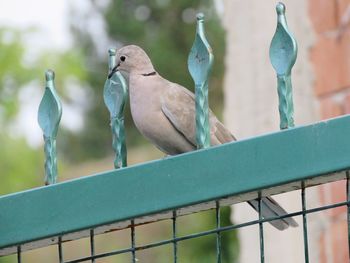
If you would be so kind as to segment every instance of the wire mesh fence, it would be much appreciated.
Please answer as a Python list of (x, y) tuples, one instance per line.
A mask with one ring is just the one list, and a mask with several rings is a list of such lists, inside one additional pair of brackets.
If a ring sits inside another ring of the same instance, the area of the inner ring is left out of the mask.
[[(260, 244), (259, 251), (252, 251), (252, 253), (260, 254), (260, 262), (265, 262), (264, 250), (271, 245), (264, 240), (264, 227), (268, 222), (278, 219), (292, 217), (300, 219), (302, 231), (297, 231), (300, 236), (300, 251), (303, 251), (304, 262), (310, 262), (308, 236), (316, 234), (309, 231), (307, 227), (308, 218), (314, 214), (331, 211), (338, 208), (346, 208), (347, 214), (346, 221), (349, 226), (350, 204), (349, 193), (350, 179), (347, 171), (346, 188), (344, 188), (347, 199), (340, 202), (334, 202), (329, 204), (310, 207), (307, 203), (307, 189), (302, 181), (301, 189), (297, 191), (299, 196), (300, 208), (283, 216), (279, 216), (268, 218), (262, 218), (258, 214), (256, 219), (236, 224), (229, 221), (230, 209), (226, 201), (217, 200), (213, 203), (216, 207), (186, 215), (177, 215), (177, 210), (171, 211), (171, 218), (149, 223), (137, 225), (134, 219), (129, 220), (130, 225), (123, 229), (96, 235), (94, 229), (89, 229), (89, 236), (80, 240), (70, 241), (62, 241), (62, 237), (58, 237), (58, 243), (50, 248), (50, 257), (57, 257), (57, 262), (64, 263), (87, 262), (188, 262), (204, 262), (192, 257), (199, 254), (190, 251), (199, 248), (206, 257), (206, 262), (236, 262), (238, 247), (232, 247), (230, 240), (237, 238), (236, 230), (254, 227)], [(12, 259), (17, 258), (17, 262), (31, 262), (29, 254), (34, 251), (22, 252), (21, 246), (17, 246), (17, 253), (7, 258)], [(210, 224), (201, 224), (203, 218), (211, 218)], [(350, 242), (350, 230), (345, 234)]]

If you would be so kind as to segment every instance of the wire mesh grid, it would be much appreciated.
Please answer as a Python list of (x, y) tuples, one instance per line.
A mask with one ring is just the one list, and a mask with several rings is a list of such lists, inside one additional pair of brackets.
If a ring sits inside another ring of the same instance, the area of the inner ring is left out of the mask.
[[(58, 237), (57, 251), (56, 251), (58, 262), (63, 263), (90, 262), (112, 262), (105, 259), (122, 254), (124, 258), (113, 258), (113, 262), (151, 262), (149, 257), (145, 256), (145, 252), (156, 248), (162, 248), (166, 247), (166, 253), (160, 252), (167, 259), (160, 262), (188, 262), (182, 258), (182, 250), (185, 246), (181, 245), (187, 241), (196, 240), (203, 237), (211, 237), (210, 247), (211, 251), (215, 251), (215, 259), (207, 262), (235, 262), (234, 258), (223, 257), (223, 248), (227, 245), (223, 240), (222, 235), (226, 233), (230, 235), (235, 235), (235, 230), (242, 229), (251, 226), (257, 226), (260, 245), (259, 251), (260, 255), (260, 262), (265, 262), (265, 250), (270, 244), (265, 241), (264, 234), (264, 225), (268, 222), (278, 219), (290, 217), (301, 217), (302, 224), (299, 226), (303, 231), (303, 244), (304, 260), (306, 263), (310, 262), (309, 249), (309, 245), (308, 216), (316, 213), (333, 209), (340, 207), (346, 207), (347, 211), (347, 218), (348, 230), (347, 237), (350, 245), (350, 187), (349, 172), (346, 172), (346, 194), (347, 200), (330, 204), (309, 208), (306, 201), (307, 193), (304, 182), (301, 182), (300, 197), (301, 202), (300, 209), (282, 216), (278, 216), (264, 219), (259, 212), (257, 219), (237, 224), (222, 222), (223, 218), (223, 209), (229, 212), (229, 206), (223, 205), (219, 200), (215, 201), (215, 206), (212, 210), (203, 211), (213, 219), (213, 224), (210, 229), (203, 230), (194, 232), (180, 233), (179, 229), (186, 223), (182, 218), (187, 216), (179, 216), (176, 210), (172, 211), (172, 217), (167, 220), (159, 221), (160, 222), (168, 221), (164, 228), (168, 228), (169, 237), (151, 242), (138, 242), (139, 237), (138, 232), (138, 228), (151, 229), (146, 233), (150, 236), (154, 235), (153, 231), (158, 228), (151, 228), (152, 224), (136, 225), (134, 220), (130, 220), (130, 226), (122, 231), (127, 231), (128, 235), (124, 233), (123, 240), (130, 240), (122, 245), (126, 247), (118, 249), (109, 244), (109, 251), (100, 252), (96, 251), (96, 240), (100, 236), (95, 234), (94, 229), (90, 229), (90, 234), (88, 238), (89, 249), (85, 251), (86, 255), (72, 259), (65, 258), (65, 249), (69, 248), (71, 242), (63, 242), (62, 237)], [(17, 263), (26, 262), (22, 258), (21, 246), (17, 246)], [(120, 231), (113, 231), (108, 235), (114, 235)], [(154, 257), (160, 256), (153, 252)], [(259, 201), (259, 210), (261, 207), (261, 201)], [(208, 249), (207, 245), (201, 249)], [(200, 221), (197, 216), (196, 220)], [(228, 213), (225, 213), (226, 218)]]

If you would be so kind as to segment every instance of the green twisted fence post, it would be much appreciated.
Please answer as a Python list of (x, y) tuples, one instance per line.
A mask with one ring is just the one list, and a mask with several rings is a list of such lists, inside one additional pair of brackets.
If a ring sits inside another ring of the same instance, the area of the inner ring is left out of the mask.
[(279, 100), (280, 126), (281, 129), (285, 129), (294, 126), (294, 121), (293, 116), (294, 112), (291, 77), (291, 71), (297, 56), (297, 45), (296, 41), (288, 28), (285, 13), (285, 7), (283, 3), (278, 3), (276, 7), (277, 17), (277, 27), (270, 46), (270, 60), (277, 74), (277, 80)]
[[(114, 166), (116, 169), (127, 166), (127, 151), (125, 141), (124, 113), (125, 104), (127, 99), (127, 94), (128, 94), (126, 81), (119, 71), (117, 71), (111, 76), (106, 81), (104, 87), (104, 102), (110, 113), (110, 117), (112, 134), (113, 141), (112, 142), (112, 146), (115, 152)], [(115, 57), (116, 53), (115, 49), (109, 49), (109, 75), (115, 66)]]
[(210, 147), (210, 136), (209, 117), (208, 94), (208, 79), (213, 61), (213, 57), (212, 50), (205, 36), (204, 23), (204, 15), (201, 13), (197, 15), (197, 25), (195, 39), (188, 58), (188, 68), (192, 78), (193, 78), (195, 85), (195, 90), (196, 98), (195, 96), (196, 118), (196, 135), (197, 149)]
[(57, 166), (56, 139), (59, 123), (61, 119), (62, 113), (62, 108), (60, 100), (56, 92), (55, 87), (54, 81), (55, 75), (52, 70), (47, 70), (45, 74), (46, 78), (46, 85), (45, 92), (41, 101), (38, 112), (38, 122), (43, 132), (44, 141), (45, 143), (44, 148), (46, 160), (45, 161), (45, 184), (47, 185), (56, 183), (57, 179)]

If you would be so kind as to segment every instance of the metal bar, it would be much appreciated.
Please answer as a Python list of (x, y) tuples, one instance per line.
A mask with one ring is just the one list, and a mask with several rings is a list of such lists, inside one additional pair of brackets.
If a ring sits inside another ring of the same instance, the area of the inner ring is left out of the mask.
[(347, 203), (348, 201), (347, 208), (347, 215), (348, 231), (348, 252), (350, 256), (350, 177), (349, 172), (347, 172), (347, 176), (346, 180), (347, 184), (346, 190), (347, 194)]
[(270, 60), (277, 74), (277, 85), (279, 100), (280, 126), (281, 129), (289, 128), (294, 126), (294, 121), (293, 117), (294, 111), (292, 91), (291, 72), (296, 60), (297, 54), (297, 43), (293, 36), (289, 30), (285, 14), (285, 7), (283, 3), (279, 2), (276, 6), (277, 18), (277, 26), (276, 31), (271, 42), (269, 56), (270, 54)]
[(17, 249), (17, 263), (21, 263), (22, 262), (21, 257), (21, 246), (18, 246)]
[(132, 259), (132, 263), (136, 263), (136, 251), (135, 246), (136, 248), (135, 243), (135, 231), (134, 220), (131, 220), (131, 247)]
[[(217, 263), (221, 263), (222, 259), (221, 254), (221, 232), (218, 231), (216, 234), (216, 243), (217, 259)], [(216, 228), (219, 229), (220, 229), (221, 225), (220, 205), (219, 202), (219, 201), (216, 201), (216, 206), (215, 210), (216, 218)]]
[(35, 240), (57, 236), (63, 233), (68, 233), (143, 216), (173, 210), (179, 208), (232, 196), (244, 195), (248, 198), (256, 198), (258, 189), (270, 189), (269, 194), (277, 193), (278, 186), (310, 179), (318, 183), (336, 180), (323, 176), (328, 173), (350, 169), (350, 141), (345, 137), (350, 131), (350, 115), (338, 118), (303, 127), (299, 127), (245, 140), (213, 147), (160, 160), (90, 176), (6, 196), (0, 197), (0, 209), (2, 213), (0, 227), (0, 248), (14, 246)]
[(194, 81), (195, 85), (196, 128), (196, 143), (198, 149), (210, 147), (209, 110), (208, 95), (208, 79), (213, 61), (213, 57), (212, 50), (205, 36), (204, 23), (204, 15), (201, 13), (197, 15), (197, 26), (195, 39), (188, 58), (188, 67), (190, 74)]
[[(218, 232), (223, 232), (250, 226), (271, 221), (285, 218), (299, 216), (303, 214), (303, 213), (308, 214), (314, 213), (343, 206), (350, 205), (350, 201), (345, 202), (340, 202), (335, 204), (324, 206), (303, 211), (294, 212), (286, 215), (273, 217), (269, 218), (265, 218), (261, 220), (255, 220), (235, 225), (233, 225), (217, 228), (210, 230), (179, 237), (169, 239), (140, 246), (135, 246), (137, 247), (113, 251), (106, 253), (95, 255), (96, 259), (110, 256), (132, 252), (132, 250), (137, 250), (135, 251), (141, 250), (148, 249), (165, 245), (173, 243), (174, 241), (179, 242), (191, 239), (209, 235), (214, 234)], [(90, 260), (91, 256), (82, 258), (66, 262), (67, 263), (75, 263)]]
[(306, 211), (306, 206), (305, 189), (305, 185), (303, 181), (302, 184), (301, 195), (302, 203), (302, 207), (303, 229), (303, 233), (304, 247), (304, 251), (305, 263), (309, 263), (309, 257), (308, 240), (308, 236), (307, 223), (307, 219), (305, 211)]
[(113, 73), (115, 65), (116, 61), (115, 62), (116, 50), (114, 49), (109, 49), (109, 74), (104, 86), (104, 91), (103, 96), (105, 104), (110, 113), (110, 121), (112, 133), (112, 146), (115, 152), (114, 168), (127, 167), (127, 152), (125, 140), (124, 112), (128, 94), (126, 81), (119, 71)]
[(91, 262), (94, 263), (95, 263), (95, 257), (94, 259), (95, 254), (95, 250), (94, 237), (94, 231), (92, 228), (90, 231), (90, 250), (92, 258), (91, 257)]
[(260, 195), (259, 197), (258, 203), (258, 207), (259, 225), (259, 230), (260, 248), (260, 262), (263, 263), (265, 262), (264, 251), (264, 232), (262, 218), (263, 220), (262, 211), (261, 213), (262, 205), (262, 200)]
[(44, 138), (44, 148), (46, 160), (45, 161), (45, 184), (47, 185), (56, 183), (57, 179), (57, 163), (56, 142), (56, 138), (59, 124), (61, 119), (62, 113), (62, 108), (61, 103), (56, 91), (54, 82), (55, 76), (54, 72), (51, 70), (47, 70), (45, 74), (46, 80), (46, 86), (44, 95), (40, 103), (38, 114), (38, 122), (43, 132)]
[(63, 263), (64, 262), (63, 259), (63, 255), (62, 242), (62, 238), (60, 235), (58, 238), (58, 249), (59, 259), (59, 263)]
[(175, 241), (177, 233), (176, 216), (177, 218), (176, 211), (176, 210), (173, 211), (172, 224), (173, 240), (174, 240), (173, 243), (173, 253), (174, 263), (177, 263), (177, 241)]

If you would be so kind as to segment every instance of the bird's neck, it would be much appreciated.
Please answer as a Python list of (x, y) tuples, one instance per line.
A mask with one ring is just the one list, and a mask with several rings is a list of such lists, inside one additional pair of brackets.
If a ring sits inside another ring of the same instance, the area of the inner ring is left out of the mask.
[(153, 76), (157, 74), (156, 71), (153, 71), (149, 73), (146, 73), (140, 74), (145, 77), (152, 76)]
[(156, 71), (155, 70), (152, 64), (148, 64), (150, 65), (144, 65), (140, 68), (136, 68), (134, 69), (130, 72), (131, 74), (142, 75), (144, 76), (152, 73)]

